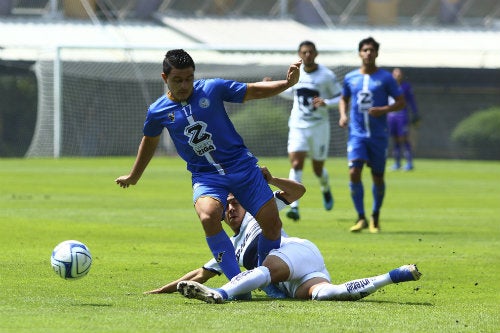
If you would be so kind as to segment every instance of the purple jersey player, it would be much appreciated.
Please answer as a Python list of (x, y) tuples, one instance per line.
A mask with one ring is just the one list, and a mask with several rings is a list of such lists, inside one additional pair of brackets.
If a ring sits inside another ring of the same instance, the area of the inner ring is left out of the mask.
[[(402, 110), (388, 114), (388, 122), (390, 135), (393, 143), (393, 156), (395, 160), (391, 170), (399, 170), (401, 167), (402, 152), (406, 160), (406, 164), (402, 170), (408, 171), (414, 169), (411, 143), (409, 138), (410, 124), (416, 124), (419, 120), (419, 115), (417, 107), (411, 85), (407, 82), (403, 80), (403, 71), (399, 68), (394, 68), (392, 74), (400, 86), (403, 91), (407, 106)], [(410, 115), (410, 113), (408, 109), (412, 110)]]
[[(349, 132), (347, 152), (349, 161), (350, 189), (352, 199), (359, 218), (349, 231), (358, 232), (368, 227), (364, 209), (364, 191), (361, 174), (365, 163), (370, 167), (373, 181), (372, 191), (374, 199), (369, 231), (373, 233), (379, 233), (379, 214), (385, 193), (384, 173), (387, 155), (388, 140), (387, 113), (402, 109), (405, 105), (404, 97), (401, 89), (390, 73), (377, 67), (375, 62), (378, 55), (379, 45), (372, 37), (361, 40), (358, 49), (362, 64), (360, 68), (345, 75), (339, 107), (340, 114), (339, 125), (345, 128), (349, 123)], [(394, 104), (387, 104), (390, 96), (394, 99)], [(350, 104), (349, 117), (346, 115)]]
[(257, 160), (246, 147), (230, 120), (224, 107), (224, 102), (241, 103), (250, 100), (270, 97), (278, 94), (297, 83), (299, 75), (300, 60), (290, 66), (285, 80), (250, 83), (244, 83), (220, 79), (194, 80), (195, 64), (190, 55), (182, 49), (169, 50), (164, 59), (162, 77), (169, 90), (149, 107), (143, 131), (144, 135), (140, 144), (135, 162), (130, 174), (119, 177), (114, 181), (121, 187), (126, 188), (136, 184), (153, 156), (160, 139), (163, 128), (167, 129), (176, 147), (178, 154), (187, 162), (187, 168), (192, 174), (193, 198), (194, 207), (203, 226), (209, 248), (226, 276), (229, 280), (240, 272), (233, 245), (223, 228), (221, 222), (228, 193), (233, 193), (247, 210), (255, 217), (262, 229), (258, 242), (259, 263), (263, 261), (269, 251), (279, 247), (282, 225), (272, 191), (263, 176), (257, 164)]

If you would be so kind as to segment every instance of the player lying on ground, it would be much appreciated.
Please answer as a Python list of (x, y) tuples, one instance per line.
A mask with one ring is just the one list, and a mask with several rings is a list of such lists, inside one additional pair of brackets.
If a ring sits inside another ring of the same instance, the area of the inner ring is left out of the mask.
[[(233, 194), (229, 194), (227, 201), (227, 205), (224, 216), (224, 220), (235, 234), (231, 238), (239, 265), (248, 269), (252, 269), (258, 266), (257, 261), (257, 244), (261, 229), (255, 218), (242, 207)], [(283, 209), (287, 205), (303, 196), (305, 192), (305, 187), (301, 184), (290, 179), (273, 177), (266, 167), (260, 167), (264, 177), (269, 184), (278, 188), (279, 190), (274, 192), (275, 200), (279, 209)], [(145, 292), (147, 294), (171, 293), (177, 291), (177, 284), (181, 281), (188, 280), (203, 283), (207, 281), (211, 278), (222, 274), (222, 271), (215, 259), (212, 259), (202, 267), (191, 271), (180, 278), (167, 284), (160, 288)], [(283, 297), (286, 295), (271, 292), (267, 289), (268, 296), (275, 297)]]
[(316, 246), (308, 240), (290, 237), (283, 237), (281, 247), (270, 252), (264, 261), (263, 265), (251, 270), (242, 272), (220, 288), (213, 289), (194, 281), (180, 281), (177, 286), (178, 291), (187, 298), (193, 298), (210, 303), (222, 303), (236, 295), (246, 293), (258, 288), (262, 288), (271, 283), (277, 283), (278, 288), (284, 292), (289, 298), (340, 301), (356, 301), (373, 293), (388, 284), (419, 280), (421, 274), (414, 264), (402, 266), (382, 275), (354, 280), (337, 285), (332, 284), (321, 254)]

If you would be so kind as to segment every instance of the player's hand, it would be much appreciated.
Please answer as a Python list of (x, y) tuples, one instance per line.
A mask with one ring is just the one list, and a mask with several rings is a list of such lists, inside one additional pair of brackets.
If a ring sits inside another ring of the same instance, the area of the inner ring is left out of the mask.
[(326, 105), (326, 104), (323, 98), (316, 96), (313, 99), (313, 104), (314, 108), (318, 108)]
[(263, 166), (259, 168), (260, 169), (265, 179), (268, 183), (273, 179), (273, 177), (267, 167)]
[(133, 180), (132, 180), (129, 175), (124, 175), (126, 176), (117, 177), (119, 178), (115, 179), (116, 184), (123, 188), (127, 188), (131, 185), (134, 185), (138, 182)]
[(339, 119), (339, 126), (343, 128), (346, 128), (348, 123), (348, 119), (347, 116), (345, 116), (341, 115)]
[(300, 76), (300, 67), (302, 63), (302, 59), (300, 59), (300, 60), (290, 65), (289, 70), (288, 68), (287, 79), (288, 85), (291, 86), (295, 85), (298, 81)]
[(413, 115), (411, 118), (411, 125), (416, 128), (418, 128), (420, 125), (421, 119), (419, 115)]
[(368, 114), (374, 117), (379, 117), (387, 113), (388, 112), (384, 109), (380, 107), (372, 107), (368, 109)]

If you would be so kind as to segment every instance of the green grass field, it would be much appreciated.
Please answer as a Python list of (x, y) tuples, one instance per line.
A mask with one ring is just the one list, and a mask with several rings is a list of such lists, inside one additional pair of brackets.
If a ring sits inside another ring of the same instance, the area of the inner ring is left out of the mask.
[[(285, 229), (291, 235), (307, 238), (315, 242), (322, 251), (334, 283), (380, 274), (405, 263), (417, 263), (423, 276), (420, 281), (388, 286), (365, 299), (355, 302), (326, 302), (267, 299), (262, 292), (254, 292), (254, 301), (212, 305), (186, 299), (179, 294), (143, 295), (143, 291), (158, 287), (205, 263), (211, 257), (202, 230), (191, 204), (190, 176), (179, 158), (156, 157), (137, 186), (124, 190), (114, 183), (115, 178), (130, 171), (133, 157), (98, 159), (0, 159), (0, 332), (345, 332), (500, 332), (500, 162), (417, 160), (414, 173), (388, 172), (386, 196), (381, 216), (382, 232), (376, 236), (368, 233), (350, 234), (348, 230), (356, 216), (349, 196), (346, 160), (341, 158), (328, 161), (335, 199), (334, 211), (324, 212), (317, 182), (307, 163), (303, 179), (308, 191), (301, 202), (302, 221), (292, 223), (283, 215)], [(77, 239), (87, 244), (93, 254), (93, 265), (88, 276), (76, 281), (66, 281), (55, 275), (50, 265), (50, 254), (55, 244), (68, 239)], [(277, 176), (287, 176), (289, 167), (287, 159), (260, 159)], [(365, 205), (369, 213), (371, 205), (371, 182), (365, 169)], [(210, 281), (209, 286), (218, 286), (226, 281), (222, 276)]]

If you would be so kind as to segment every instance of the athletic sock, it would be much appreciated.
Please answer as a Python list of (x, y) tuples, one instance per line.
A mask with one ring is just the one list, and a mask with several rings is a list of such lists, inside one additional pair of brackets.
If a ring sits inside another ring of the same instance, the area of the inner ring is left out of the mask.
[(224, 273), (229, 280), (240, 273), (239, 265), (236, 258), (235, 253), (234, 247), (224, 230), (213, 236), (206, 237), (206, 240), (211, 251), (214, 257), (218, 263)]
[[(280, 247), (281, 239), (281, 238), (276, 239), (278, 240), (270, 240), (267, 238), (261, 233), (259, 236), (258, 241), (258, 266), (261, 266), (264, 260), (272, 249), (276, 249)], [(234, 249), (233, 252), (234, 254)]]
[(377, 288), (369, 278), (364, 278), (350, 281), (339, 285), (325, 284), (321, 284), (316, 286), (312, 291), (312, 296), (311, 294), (313, 300), (324, 300), (347, 301), (355, 301), (365, 297), (375, 292)]
[(321, 188), (321, 189), (323, 193), (327, 192), (330, 188), (329, 181), (329, 176), (327, 170), (324, 168), (323, 167), (322, 174), (320, 177), (317, 177), (319, 181)]
[(399, 167), (400, 166), (401, 156), (401, 145), (398, 141), (398, 143), (394, 143), (393, 154), (394, 155), (395, 165)]
[(351, 182), (349, 184), (351, 195), (352, 200), (354, 204), (356, 210), (358, 214), (363, 215), (364, 215), (364, 191), (363, 184), (364, 183), (360, 182), (355, 183)]
[(382, 205), (385, 194), (385, 183), (381, 185), (377, 185), (373, 184), (372, 187), (372, 192), (374, 201), (373, 202), (373, 212), (379, 212)]
[(413, 164), (412, 158), (412, 154), (411, 143), (409, 142), (405, 142), (404, 145), (405, 157), (407, 161), (407, 165), (410, 166), (414, 165)]
[[(302, 177), (303, 173), (302, 170), (296, 170), (292, 168), (291, 168), (289, 172), (289, 179), (293, 180), (297, 182), (302, 183)], [(299, 202), (299, 200), (296, 200), (290, 204), (290, 207), (294, 208), (298, 208)]]
[(271, 282), (271, 278), (270, 273), (268, 268), (264, 266), (260, 266), (254, 269), (242, 272), (236, 276), (227, 283), (221, 287), (215, 290), (220, 291), (222, 290), (224, 293), (221, 292), (222, 296), (226, 298), (225, 299), (233, 297), (236, 295), (244, 294), (261, 287), (266, 286)]

